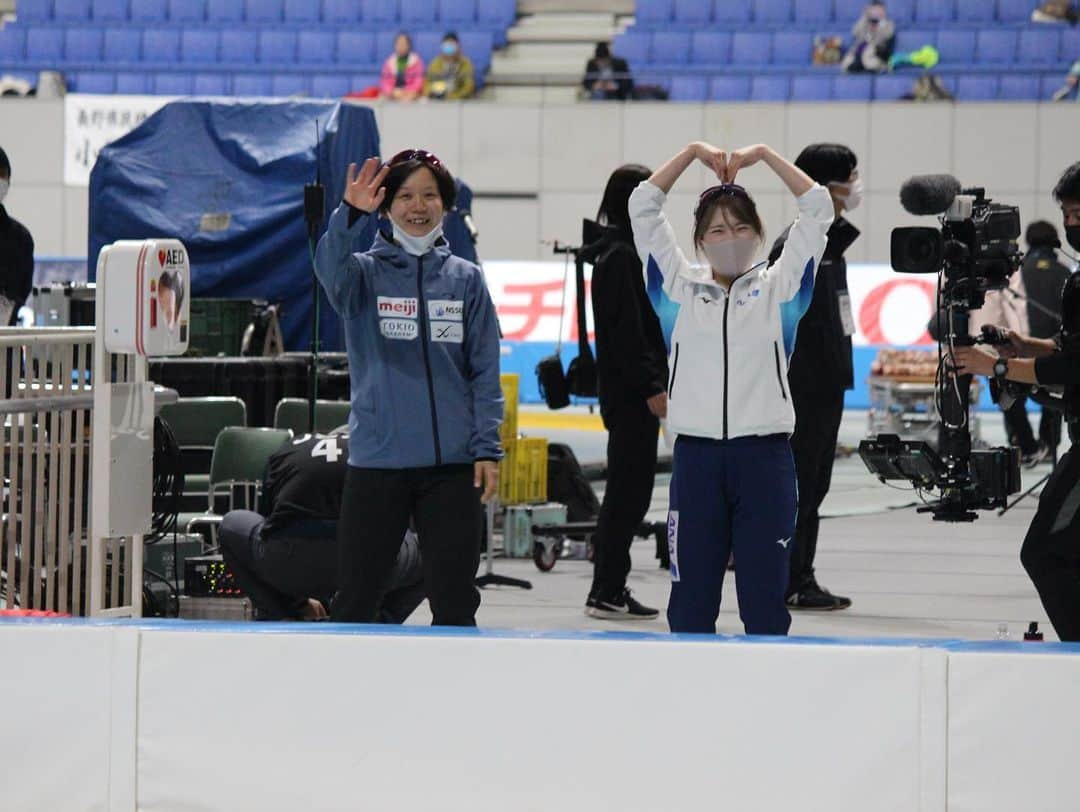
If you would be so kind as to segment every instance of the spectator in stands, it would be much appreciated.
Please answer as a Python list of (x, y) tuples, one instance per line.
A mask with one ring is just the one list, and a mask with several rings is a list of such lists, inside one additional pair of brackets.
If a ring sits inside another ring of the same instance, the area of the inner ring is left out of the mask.
[(651, 175), (651, 170), (639, 165), (624, 165), (609, 177), (597, 217), (605, 231), (587, 250), (593, 259), (592, 300), (595, 327), (600, 414), (608, 431), (607, 454), (608, 478), (594, 539), (594, 575), (585, 610), (592, 617), (617, 620), (654, 619), (659, 612), (642, 604), (632, 597), (625, 583), (631, 567), (630, 546), (651, 504), (656, 469), (659, 420), (666, 417), (668, 368), (666, 349), (660, 323), (647, 295), (642, 260), (635, 248), (627, 205), (631, 192)]
[[(814, 283), (810, 305), (800, 321), (788, 372), (789, 389), (795, 414), (795, 430), (790, 439), (797, 474), (799, 501), (796, 528), (791, 545), (790, 574), (786, 597), (788, 607), (800, 610), (841, 610), (850, 607), (851, 599), (834, 594), (817, 583), (814, 566), (820, 523), (819, 510), (829, 491), (846, 391), (854, 388), (851, 336), (855, 328), (848, 289), (845, 252), (861, 234), (858, 229), (842, 215), (859, 207), (864, 192), (854, 152), (844, 144), (818, 143), (805, 147), (794, 164), (830, 192), (835, 218), (827, 233), (827, 244)], [(787, 231), (775, 242), (769, 259), (778, 260), (789, 236)]]
[(1032, 12), (1031, 21), (1038, 23), (1056, 23), (1067, 22), (1075, 26), (1080, 20), (1080, 10), (1069, 0), (1047, 0)]
[(1080, 93), (1078, 93), (1078, 87), (1080, 87), (1080, 60), (1073, 63), (1062, 87), (1053, 94), (1052, 101), (1062, 101), (1067, 99), (1071, 96), (1080, 102)]
[[(350, 164), (342, 203), (332, 215), (317, 250), (316, 272), (331, 303), (343, 320), (351, 374), (350, 445), (339, 529), (340, 588), (331, 613), (335, 620), (370, 623), (377, 615), (408, 520), (413, 517), (422, 548), (426, 587), (435, 625), (473, 626), (480, 599), (474, 580), (479, 562), (482, 533), (482, 504), (497, 494), (503, 400), (500, 383), (500, 341), (496, 312), (479, 267), (451, 254), (443, 235), (443, 217), (455, 204), (455, 181), (441, 161), (429, 151), (410, 149), (396, 155), (380, 169), (378, 158), (370, 158), (359, 172)], [(388, 217), (390, 230), (380, 230), (370, 250), (354, 254), (353, 243), (368, 218), (379, 212)]]
[(600, 42), (595, 47), (594, 57), (588, 61), (583, 80), (583, 86), (591, 99), (604, 100), (627, 100), (632, 98), (633, 82), (627, 60), (612, 56), (608, 43)]
[(896, 30), (895, 23), (888, 17), (885, 2), (871, 2), (864, 10), (862, 15), (852, 29), (853, 41), (841, 64), (844, 70), (850, 72), (869, 72), (880, 73), (886, 70), (895, 45)]
[(429, 98), (453, 100), (470, 98), (475, 91), (474, 70), (472, 61), (462, 53), (459, 38), (455, 32), (449, 32), (444, 35), (441, 46), (441, 53), (429, 64), (424, 84), (424, 95)]
[[(252, 599), (258, 620), (325, 619), (337, 586), (337, 529), (347, 468), (348, 434), (335, 434), (328, 436), (305, 436), (290, 442), (270, 457), (260, 497), (260, 511), (234, 510), (225, 515), (220, 530), (222, 554), (242, 590)], [(386, 596), (379, 609), (379, 622), (402, 623), (424, 599), (422, 566), (416, 534), (408, 532), (399, 548)]]
[[(729, 153), (701, 142), (688, 145), (633, 191), (628, 205), (637, 250), (657, 261), (669, 297), (681, 305), (674, 329), (667, 403), (669, 428), (676, 435), (668, 528), (672, 589), (667, 613), (671, 631), (714, 633), (729, 552), (734, 552), (740, 615), (748, 634), (786, 635), (792, 619), (785, 603), (791, 542), (796, 525), (797, 485), (789, 438), (796, 424), (786, 380), (788, 353), (799, 320), (810, 302), (814, 281), (834, 217), (834, 205), (828, 191), (770, 147), (760, 144)], [(734, 183), (740, 170), (758, 163), (767, 165), (793, 194), (799, 212), (776, 264), (754, 263), (766, 231), (748, 190)], [(704, 264), (689, 263), (662, 208), (673, 185), (696, 159), (715, 172), (721, 183), (702, 192), (694, 211), (694, 246)]]
[(11, 166), (6, 153), (0, 147), (0, 327), (16, 325), (17, 315), (32, 290), (34, 265), (34, 244), (30, 233), (23, 225), (10, 216), (2, 204), (10, 188)]
[(387, 58), (383, 65), (380, 84), (380, 97), (401, 101), (414, 101), (422, 96), (424, 84), (424, 65), (420, 56), (413, 51), (410, 37), (402, 31), (396, 37), (394, 43), (394, 53)]

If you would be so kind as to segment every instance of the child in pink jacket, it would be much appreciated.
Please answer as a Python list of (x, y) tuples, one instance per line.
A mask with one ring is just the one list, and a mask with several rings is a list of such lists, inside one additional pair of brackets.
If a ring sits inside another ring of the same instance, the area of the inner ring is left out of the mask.
[(387, 58), (382, 69), (380, 85), (380, 97), (403, 101), (416, 101), (422, 94), (425, 71), (422, 59), (413, 51), (410, 37), (404, 33), (399, 33), (395, 39), (394, 53)]

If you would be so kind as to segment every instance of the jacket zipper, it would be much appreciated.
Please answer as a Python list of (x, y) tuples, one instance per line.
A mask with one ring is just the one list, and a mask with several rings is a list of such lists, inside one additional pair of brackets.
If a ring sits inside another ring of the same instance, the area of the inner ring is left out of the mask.
[(723, 439), (728, 439), (728, 384), (729, 378), (728, 325), (728, 312), (731, 295), (730, 287), (725, 298), (723, 321), (723, 359), (724, 363), (723, 374)]
[(433, 377), (429, 352), (429, 329), (426, 317), (426, 305), (423, 288), (422, 271), (422, 257), (417, 257), (418, 273), (417, 277), (419, 310), (418, 317), (421, 329), (422, 348), (429, 396), (432, 424), (436, 466), (442, 466), (437, 413), (435, 399)]
[(777, 378), (784, 401), (788, 400), (785, 388), (783, 382), (780, 360), (780, 356), (778, 346), (778, 342), (774, 341), (774, 352), (776, 367)]
[(675, 350), (673, 364), (668, 389), (668, 399), (672, 398), (673, 394), (673, 389), (676, 377), (679, 354), (679, 343), (675, 342)]

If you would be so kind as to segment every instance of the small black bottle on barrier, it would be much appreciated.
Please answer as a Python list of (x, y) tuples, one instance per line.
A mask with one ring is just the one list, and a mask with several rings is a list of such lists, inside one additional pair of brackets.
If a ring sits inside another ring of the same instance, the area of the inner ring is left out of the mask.
[(1024, 634), (1023, 639), (1026, 641), (1043, 641), (1044, 637), (1042, 632), (1038, 630), (1038, 622), (1030, 622), (1028, 629)]

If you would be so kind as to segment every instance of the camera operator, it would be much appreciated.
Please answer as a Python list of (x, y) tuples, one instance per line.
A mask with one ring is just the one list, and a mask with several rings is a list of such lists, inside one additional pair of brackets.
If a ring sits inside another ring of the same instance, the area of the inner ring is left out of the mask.
[[(337, 530), (347, 466), (348, 434), (304, 436), (288, 443), (270, 457), (260, 498), (260, 512), (233, 510), (225, 515), (220, 529), (221, 551), (239, 586), (253, 600), (257, 620), (324, 619), (338, 583)], [(386, 623), (402, 623), (424, 599), (423, 575), (417, 537), (409, 531), (400, 546), (387, 593), (380, 606), (378, 621)]]
[[(1080, 641), (1080, 456), (1071, 447), (1060, 461), (1043, 490), (1036, 513), (1023, 543), (1021, 561), (1033, 582), (1057, 634), (1062, 641)], [(1000, 355), (981, 346), (959, 347), (952, 352), (958, 373), (986, 375), (1038, 386), (1064, 386), (1063, 406), (1072, 442), (1080, 430), (1080, 276), (1074, 273), (1067, 282), (1061, 300), (1062, 327), (1058, 341), (1009, 333), (1009, 344)], [(1080, 252), (1080, 166), (1079, 162), (1068, 168), (1054, 189), (1054, 197), (1061, 206), (1068, 244)]]

